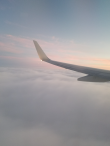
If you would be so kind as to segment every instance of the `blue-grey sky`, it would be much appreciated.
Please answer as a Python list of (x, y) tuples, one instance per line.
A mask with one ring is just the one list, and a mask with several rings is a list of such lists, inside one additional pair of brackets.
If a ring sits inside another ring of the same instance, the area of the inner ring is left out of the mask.
[[(78, 41), (78, 42), (83, 41), (85, 41), (89, 39), (100, 41), (105, 40), (109, 40), (109, 32), (110, 20), (109, 16), (110, 12), (109, 5), (110, 7), (110, 1), (106, 0), (105, 1), (101, 0), (67, 0), (62, 1), (56, 0), (57, 1), (51, 0), (34, 0), (30, 1), (30, 0), (25, 1), (19, 0), (20, 1), (12, 0), (5, 0), (0, 2), (1, 8), (0, 7), (1, 13), (1, 23), (2, 33), (9, 33), (15, 35), (31, 36), (31, 37), (35, 36), (36, 38), (37, 34), (39, 34), (51, 36), (55, 35), (54, 36), (66, 39), (74, 39)], [(13, 26), (9, 26), (8, 21), (14, 25), (14, 24), (18, 24), (18, 27)], [(24, 28), (19, 28), (19, 25), (24, 26)]]
[[(19, 59), (22, 55), (23, 58), (25, 54), (28, 56), (26, 57), (33, 57), (34, 51), (33, 52), (34, 47), (32, 41), (34, 39), (40, 43), (41, 47), (44, 41), (47, 45), (47, 51), (51, 56), (55, 55), (59, 59), (58, 53), (62, 50), (62, 55), (61, 52), (62, 61), (69, 62), (77, 64), (92, 66), (102, 68), (110, 69), (110, 62), (109, 58), (110, 50), (110, 20), (110, 1), (108, 0), (66, 0), (25, 0), (18, 0), (20, 1), (14, 0), (1, 0), (0, 3), (0, 49), (1, 55), (13, 57), (18, 56)], [(9, 54), (10, 50), (7, 49), (10, 47), (17, 47), (17, 50), (21, 50), (25, 52), (25, 53), (16, 54)], [(32, 55), (28, 52), (26, 54), (26, 47), (24, 50), (24, 45), (26, 46), (30, 47), (30, 51)], [(12, 36), (10, 41), (8, 41), (9, 35)], [(70, 54), (72, 58), (70, 62), (70, 56), (67, 54)], [(63, 61), (63, 56), (67, 57)], [(29, 46), (27, 45), (30, 40), (30, 46)], [(74, 61), (75, 56), (77, 59), (77, 61)], [(46, 47), (44, 44), (43, 46), (44, 50)], [(3, 51), (3, 47), (5, 48), (5, 52)], [(22, 44), (24, 40), (24, 44)]]
[[(6, 33), (23, 36), (35, 37), (39, 34), (41, 34), (47, 36), (54, 36), (59, 37), (65, 39), (74, 39), (78, 41), (78, 42), (83, 41), (89, 41), (89, 39), (92, 41), (102, 41), (109, 40), (109, 36), (110, 30), (109, 31), (110, 21), (109, 15), (110, 13), (110, 1), (106, 0), (105, 1), (101, 0), (82, 0), (84, 1), (78, 0), (59, 0), (61, 1), (57, 0), (56, 1), (52, 0), (29, 0), (25, 1), (19, 0), (20, 1), (12, 0), (8, 0), (10, 1), (5, 0), (4, 0), (0, 2), (1, 8), (0, 6), (1, 14), (1, 28), (3, 34)], [(10, 25), (10, 27), (8, 22), (12, 23), (13, 25), (18, 23), (18, 27)], [(20, 26), (25, 26), (21, 28), (19, 28), (19, 27)]]
[(61, 61), (66, 62), (94, 67), (107, 69), (110, 70), (110, 0), (0, 0), (0, 144), (3, 146), (31, 146), (74, 146), (110, 146), (110, 83), (92, 83), (78, 82), (77, 78), (85, 75), (68, 70), (65, 70), (40, 61), (33, 43), (33, 39), (37, 41), (49, 57), (49, 58)]

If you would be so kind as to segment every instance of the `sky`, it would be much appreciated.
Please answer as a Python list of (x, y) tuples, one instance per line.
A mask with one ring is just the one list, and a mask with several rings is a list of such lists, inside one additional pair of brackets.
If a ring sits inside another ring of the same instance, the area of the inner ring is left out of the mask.
[(48, 57), (54, 60), (85, 66), (110, 70), (110, 1), (108, 0), (32, 0), (0, 0), (0, 144), (3, 146), (20, 146), (18, 145), (27, 146), (47, 146), (57, 146), (94, 146), (110, 146), (110, 92), (110, 83), (86, 83), (77, 81), (77, 78), (84, 76), (84, 74), (78, 73), (48, 64), (40, 61), (32, 40), (36, 40), (46, 53)]
[(18, 0), (20, 1), (14, 0), (1, 0), (0, 3), (0, 54), (2, 62), (0, 65), (5, 64), (5, 65), (10, 64), (11, 60), (16, 60), (20, 63), (21, 59), (24, 59), (24, 63), (28, 59), (33, 66), (33, 59), (38, 59), (38, 58), (35, 52), (34, 46), (32, 40), (37, 40), (38, 42), (43, 48), (50, 57), (60, 61), (83, 65), (93, 67), (108, 69), (110, 69), (110, 37), (110, 28), (109, 30), (110, 22), (110, 8), (109, 10), (110, 4), (110, 0), (67, 0), (36, 0)]

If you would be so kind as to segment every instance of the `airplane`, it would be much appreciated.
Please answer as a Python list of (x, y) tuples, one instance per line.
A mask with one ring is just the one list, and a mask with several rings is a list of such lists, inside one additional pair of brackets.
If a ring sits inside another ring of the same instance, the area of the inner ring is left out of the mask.
[(110, 71), (108, 70), (106, 70), (94, 68), (82, 66), (70, 64), (56, 61), (49, 59), (45, 53), (43, 51), (37, 42), (38, 41), (33, 40), (35, 47), (37, 51), (38, 55), (42, 62), (43, 61), (44, 61), (51, 64), (67, 69), (82, 73), (86, 74), (86, 76), (78, 78), (77, 80), (79, 81), (92, 82), (106, 82), (110, 81)]

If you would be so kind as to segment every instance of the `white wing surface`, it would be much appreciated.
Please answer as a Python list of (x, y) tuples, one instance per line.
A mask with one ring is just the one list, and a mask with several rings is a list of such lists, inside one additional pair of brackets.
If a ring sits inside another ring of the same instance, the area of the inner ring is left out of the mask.
[(39, 45), (36, 41), (33, 41), (35, 46), (40, 59), (41, 59), (41, 60), (54, 65), (67, 69), (75, 71), (86, 74), (88, 75), (77, 79), (80, 81), (93, 82), (105, 82), (110, 81), (110, 71), (108, 70), (106, 70), (94, 68), (87, 67), (76, 65), (65, 63), (52, 60), (48, 58)]

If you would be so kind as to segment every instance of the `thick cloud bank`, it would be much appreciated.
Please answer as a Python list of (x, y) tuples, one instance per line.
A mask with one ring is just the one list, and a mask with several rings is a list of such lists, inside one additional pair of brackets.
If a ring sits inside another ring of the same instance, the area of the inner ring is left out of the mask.
[(110, 144), (110, 83), (104, 83), (100, 84), (96, 83), (91, 83), (79, 82), (75, 79), (79, 74), (69, 71), (45, 71), (42, 69), (30, 69), (0, 68), (0, 142), (2, 146), (20, 146), (18, 145), (27, 146), (68, 146), (94, 146), (109, 146)]

